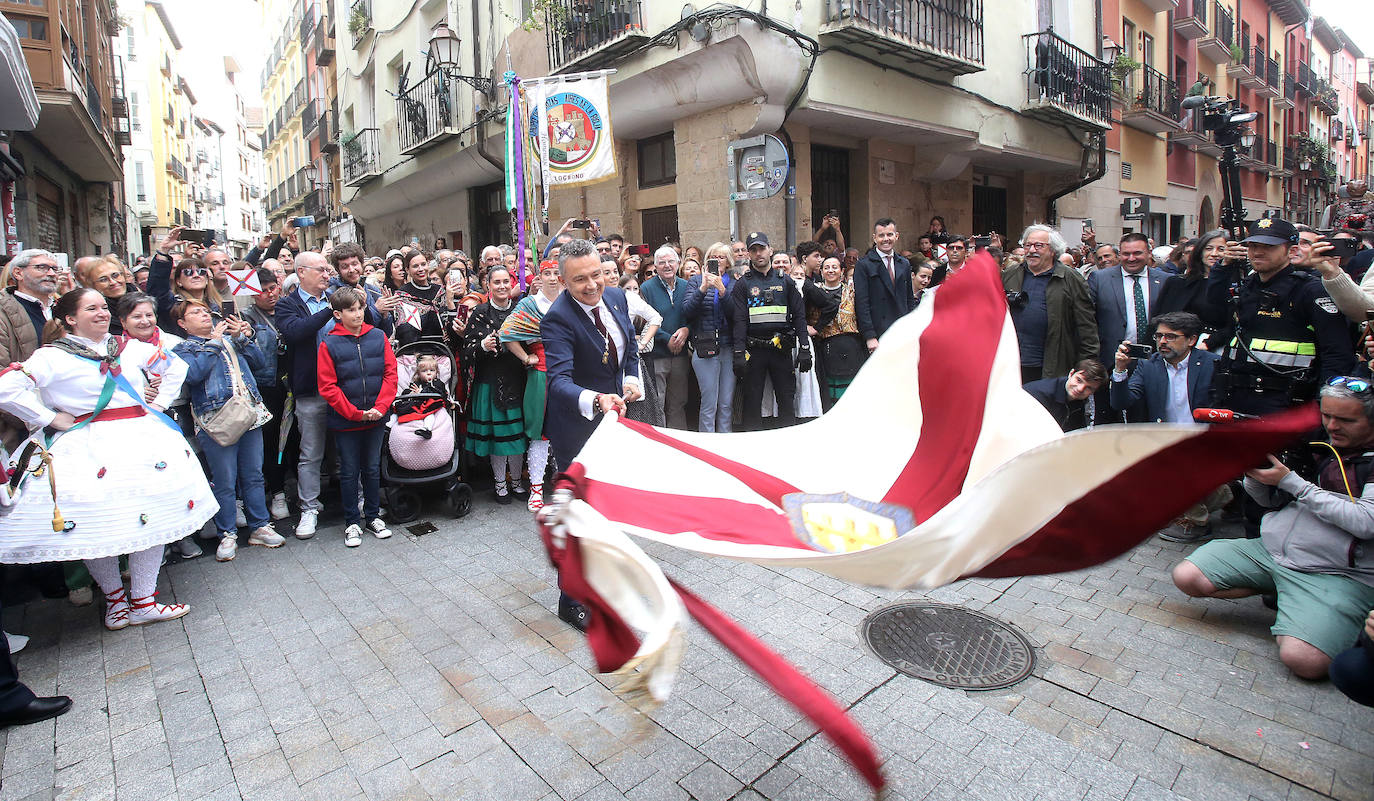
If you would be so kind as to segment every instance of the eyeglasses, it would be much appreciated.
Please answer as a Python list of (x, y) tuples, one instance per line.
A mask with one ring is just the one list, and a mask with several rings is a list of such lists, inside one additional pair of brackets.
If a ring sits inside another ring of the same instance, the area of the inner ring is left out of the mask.
[(1371, 383), (1365, 379), (1347, 376), (1339, 376), (1331, 378), (1327, 383), (1327, 386), (1338, 387), (1344, 387), (1355, 393), (1360, 393), (1369, 392), (1371, 388)]
[(1177, 332), (1156, 332), (1153, 336), (1154, 339), (1159, 340), (1172, 341), (1182, 339), (1184, 335)]
[(1026, 242), (1022, 246), (1027, 249), (1051, 249), (1051, 244), (1044, 242)]
[(59, 269), (57, 265), (53, 264), (47, 264), (31, 263), (26, 267), (29, 269), (41, 272), (58, 272)]
[(189, 278), (197, 276), (208, 276), (209, 272), (207, 269), (190, 267), (192, 268), (183, 268), (180, 272), (181, 276), (184, 277)]

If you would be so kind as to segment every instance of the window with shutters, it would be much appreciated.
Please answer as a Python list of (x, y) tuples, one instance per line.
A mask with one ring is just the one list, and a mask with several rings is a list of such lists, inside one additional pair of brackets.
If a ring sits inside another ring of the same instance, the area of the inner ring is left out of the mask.
[(147, 197), (144, 164), (140, 161), (135, 161), (134, 165), (135, 169), (135, 188), (137, 201), (142, 202), (147, 202)]

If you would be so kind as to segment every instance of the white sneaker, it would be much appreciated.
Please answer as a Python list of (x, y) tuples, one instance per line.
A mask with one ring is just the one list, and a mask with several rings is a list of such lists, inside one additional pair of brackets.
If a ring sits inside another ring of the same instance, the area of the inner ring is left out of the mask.
[(366, 529), (374, 533), (377, 539), (386, 539), (391, 537), (392, 533), (380, 518), (376, 518), (367, 524)]
[(345, 545), (350, 548), (360, 546), (362, 541), (362, 528), (357, 524), (352, 524), (347, 527), (344, 532), (345, 538)]
[(222, 537), (219, 545), (216, 550), (216, 560), (220, 562), (226, 562), (234, 559), (237, 551), (237, 534), (227, 534)]
[(273, 495), (269, 509), (270, 516), (274, 520), (280, 520), (288, 517), (290, 513), (284, 493), (279, 492)]
[(269, 548), (276, 548), (281, 547), (286, 540), (279, 534), (269, 524), (258, 528), (251, 533), (248, 540), (249, 545), (257, 545)]
[(295, 536), (297, 539), (306, 540), (311, 538), (315, 535), (317, 528), (318, 511), (314, 510), (302, 510), (299, 521), (295, 530)]
[(182, 559), (192, 559), (203, 555), (203, 552), (196, 542), (194, 536), (188, 535), (175, 543), (172, 548), (180, 555)]
[(239, 528), (243, 528), (247, 526), (247, 522), (245, 514), (243, 502), (240, 500), (236, 502), (236, 526)]

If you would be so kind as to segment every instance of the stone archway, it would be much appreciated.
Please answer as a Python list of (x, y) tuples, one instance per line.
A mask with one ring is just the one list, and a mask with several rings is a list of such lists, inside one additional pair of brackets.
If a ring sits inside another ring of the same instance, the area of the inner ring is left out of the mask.
[(1212, 201), (1210, 196), (1204, 196), (1200, 206), (1198, 218), (1198, 235), (1215, 228), (1216, 226), (1216, 217)]

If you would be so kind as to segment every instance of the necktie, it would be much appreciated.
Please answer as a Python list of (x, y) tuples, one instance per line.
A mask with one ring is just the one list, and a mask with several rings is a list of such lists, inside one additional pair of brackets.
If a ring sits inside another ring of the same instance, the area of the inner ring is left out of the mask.
[(891, 255), (885, 255), (884, 260), (890, 276), (895, 282), (895, 270), (893, 264), (893, 260)]
[(618, 366), (618, 356), (616, 344), (602, 320), (600, 314), (600, 306), (592, 308), (592, 314), (595, 325), (599, 333), (605, 338), (606, 349), (603, 355), (603, 363), (609, 363), (614, 366)]
[(1136, 336), (1137, 343), (1148, 333), (1144, 330), (1148, 320), (1143, 288), (1140, 275), (1133, 275), (1133, 296)]

